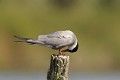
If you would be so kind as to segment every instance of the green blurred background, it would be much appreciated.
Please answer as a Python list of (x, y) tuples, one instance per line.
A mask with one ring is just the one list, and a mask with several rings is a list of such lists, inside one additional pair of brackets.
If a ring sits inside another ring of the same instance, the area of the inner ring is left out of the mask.
[(33, 46), (22, 43), (16, 43), (13, 41), (18, 40), (13, 37), (15, 35), (26, 37), (35, 38), (39, 35), (51, 33), (55, 31), (62, 30), (72, 30), (76, 35), (78, 39), (79, 43), (79, 51), (73, 54), (67, 53), (65, 54), (70, 56), (70, 70), (73, 71), (107, 71), (120, 70), (120, 0), (0, 0), (0, 70), (6, 70), (4, 71), (10, 70), (43, 71), (47, 71), (49, 67), (51, 54), (56, 54), (59, 52), (42, 46), (33, 45)]

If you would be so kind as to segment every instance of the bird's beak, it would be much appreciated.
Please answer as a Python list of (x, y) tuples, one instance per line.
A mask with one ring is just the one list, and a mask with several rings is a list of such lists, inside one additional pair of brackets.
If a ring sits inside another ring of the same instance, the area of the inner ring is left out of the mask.
[(62, 50), (61, 52), (68, 52), (68, 49), (64, 49), (66, 50)]

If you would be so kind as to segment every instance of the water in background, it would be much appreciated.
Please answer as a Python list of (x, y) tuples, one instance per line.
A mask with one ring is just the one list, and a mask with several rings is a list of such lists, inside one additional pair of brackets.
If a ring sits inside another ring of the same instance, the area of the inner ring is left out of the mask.
[[(106, 72), (96, 73), (92, 72), (94, 73), (90, 72), (83, 72), (79, 73), (69, 73), (69, 80), (120, 80), (120, 72)], [(21, 72), (0, 72), (0, 80), (46, 80), (46, 73), (34, 72), (23, 72), (25, 73)]]
[[(120, 70), (120, 0), (0, 0), (0, 71), (3, 70), (7, 71), (8, 70), (43, 70), (47, 70), (50, 63), (49, 64), (51, 54), (55, 53), (57, 54), (58, 52), (41, 46), (33, 45), (32, 46), (22, 43), (15, 43), (16, 39), (12, 37), (15, 35), (31, 38), (37, 38), (38, 35), (51, 33), (55, 31), (68, 29), (73, 31), (76, 34), (80, 47), (77, 53), (75, 54), (66, 54), (70, 56), (70, 67), (72, 71), (80, 71), (80, 73), (75, 73), (69, 72), (69, 80), (120, 80), (120, 72), (104, 72), (106, 73), (101, 72), (95, 73), (81, 72), (81, 70), (89, 71), (93, 70), (97, 70), (102, 71), (106, 70), (110, 71), (115, 70)], [(0, 80), (46, 80), (46, 72), (42, 73), (36, 72), (15, 72), (11, 71), (13, 72), (0, 72)]]

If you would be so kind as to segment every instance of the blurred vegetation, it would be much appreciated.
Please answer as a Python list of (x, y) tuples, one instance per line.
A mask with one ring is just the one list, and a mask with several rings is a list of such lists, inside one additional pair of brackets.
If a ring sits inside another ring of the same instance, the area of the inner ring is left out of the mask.
[(13, 69), (18, 70), (47, 70), (49, 66), (50, 59), (50, 55), (54, 53), (57, 53), (57, 51), (47, 48), (40, 46), (33, 45), (33, 46), (28, 45), (21, 43), (14, 43), (15, 39), (12, 35), (17, 35), (25, 37), (29, 37), (36, 38), (38, 35), (43, 34), (51, 33), (58, 30), (64, 30), (68, 29), (73, 31), (77, 36), (79, 43), (80, 47), (78, 52), (74, 54), (65, 53), (67, 54), (65, 55), (70, 55), (70, 70), (76, 70), (74, 71), (85, 70), (119, 70), (120, 68), (120, 0), (0, 0), (0, 69), (3, 70), (9, 70)]

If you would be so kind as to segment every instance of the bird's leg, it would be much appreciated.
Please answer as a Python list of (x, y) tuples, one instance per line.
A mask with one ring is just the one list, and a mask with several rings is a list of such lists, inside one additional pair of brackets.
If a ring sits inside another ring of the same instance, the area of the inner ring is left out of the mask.
[(57, 55), (62, 55), (62, 53), (60, 49), (59, 50), (59, 54)]
[(58, 56), (61, 55), (63, 55), (64, 57), (65, 53), (64, 55), (60, 49), (59, 48), (59, 52)]

